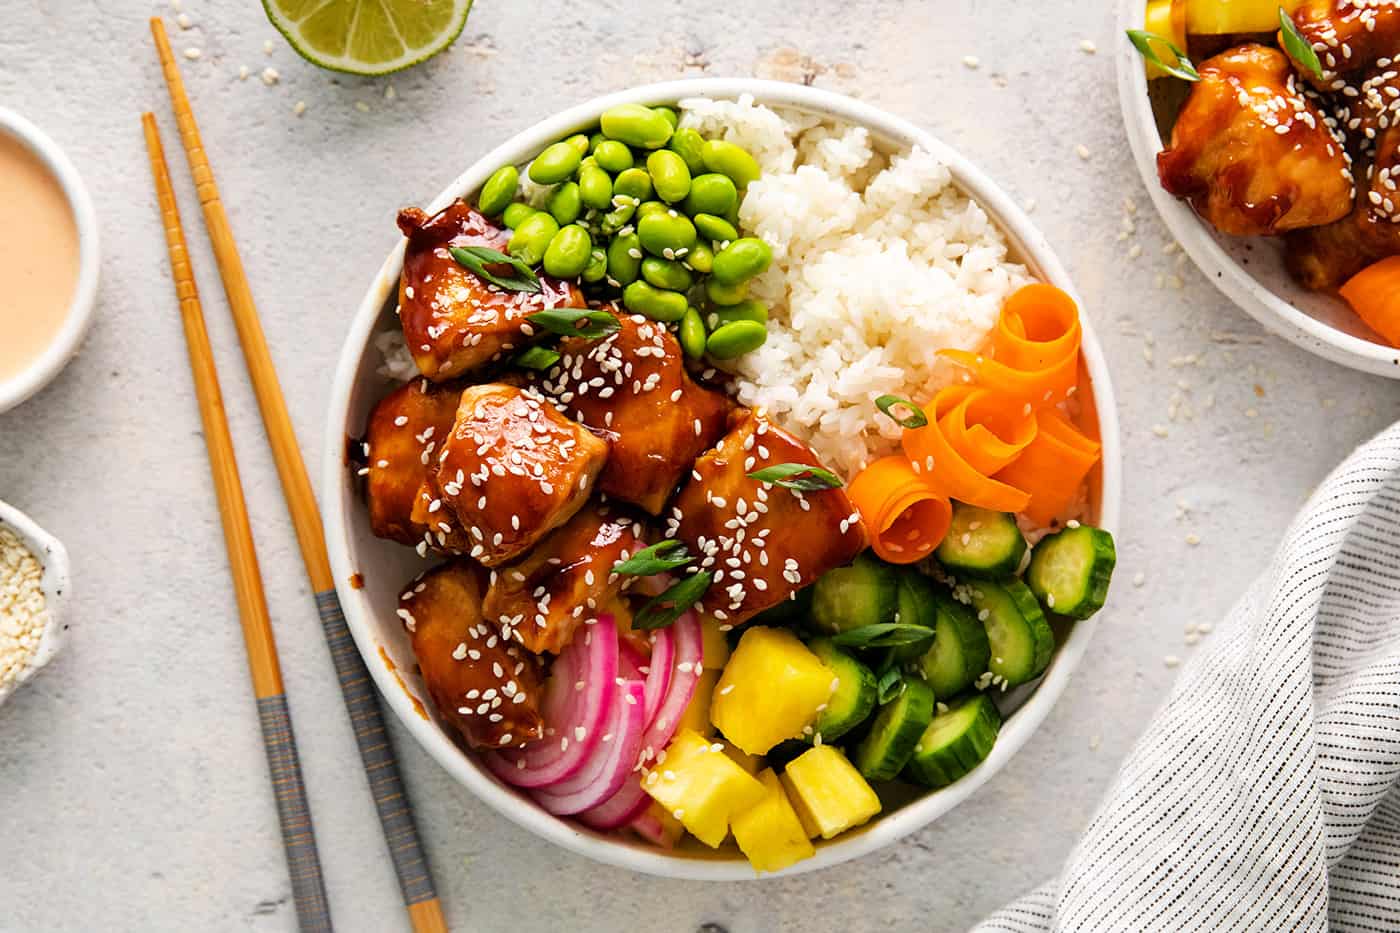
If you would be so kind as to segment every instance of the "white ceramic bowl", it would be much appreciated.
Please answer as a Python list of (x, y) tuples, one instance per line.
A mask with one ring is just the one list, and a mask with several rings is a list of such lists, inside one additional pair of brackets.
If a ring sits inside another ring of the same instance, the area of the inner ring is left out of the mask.
[(11, 693), (31, 678), (54, 657), (62, 645), (68, 626), (65, 610), (66, 603), (70, 596), (70, 580), (68, 555), (63, 545), (18, 509), (0, 501), (0, 528), (12, 531), (33, 554), (42, 566), (41, 586), (45, 599), (48, 619), (37, 649), (17, 678), (5, 684), (0, 684), (0, 703), (4, 702)]
[(14, 407), (44, 387), (61, 371), (77, 352), (90, 326), (94, 310), (99, 262), (98, 229), (95, 210), (87, 190), (76, 169), (58, 144), (31, 122), (12, 110), (0, 106), (0, 132), (14, 137), (36, 154), (58, 181), (70, 206), (79, 237), (79, 273), (68, 315), (62, 328), (44, 352), (14, 378), (0, 380), (0, 413)]
[[(411, 549), (372, 536), (365, 507), (344, 457), (347, 438), (360, 435), (372, 405), (391, 387), (376, 371), (380, 361), (370, 337), (391, 322), (404, 246), (400, 243), (382, 265), (351, 324), (337, 370), (329, 409), (323, 479), (327, 541), (348, 624), (387, 702), (431, 755), (474, 794), (517, 824), (572, 851), (603, 862), (661, 876), (705, 880), (751, 880), (755, 874), (737, 853), (668, 852), (593, 832), (546, 813), (517, 792), (502, 785), (457, 746), (432, 715), (421, 683), (413, 673), (412, 651), (394, 611), (400, 586), (422, 567)], [(427, 209), (437, 211), (459, 196), (476, 190), (497, 166), (524, 162), (546, 145), (594, 123), (605, 108), (625, 102), (662, 103), (697, 94), (730, 99), (747, 92), (764, 104), (806, 109), (834, 119), (868, 127), (877, 141), (899, 148), (920, 145), (946, 161), (960, 187), (977, 199), (1007, 234), (1014, 253), (1039, 276), (1072, 292), (1069, 278), (1044, 239), (1013, 201), (967, 160), (914, 125), (849, 98), (808, 87), (749, 79), (707, 79), (656, 84), (602, 97), (550, 117), (487, 154), (453, 182)], [(988, 761), (949, 789), (925, 795), (858, 830), (818, 846), (817, 855), (782, 873), (791, 874), (827, 867), (876, 850), (924, 826), (960, 803), (995, 774), (1034, 732), (1064, 688), (1096, 627), (1094, 619), (1077, 624), (1038, 687), (1007, 695), (1010, 702), (1024, 701), (1004, 726)], [(1120, 446), (1114, 399), (1100, 345), (1086, 321), (1083, 349), (1098, 405), (1104, 454), (1098, 521), (1111, 530), (1117, 527), (1120, 491)], [(348, 582), (357, 573), (364, 575), (361, 589)]]
[(1125, 30), (1143, 28), (1147, 0), (1119, 0), (1118, 35), (1116, 58), (1120, 103), (1134, 159), (1151, 199), (1173, 236), (1210, 281), (1237, 305), (1272, 332), (1314, 354), (1351, 368), (1400, 379), (1400, 351), (1387, 345), (1359, 319), (1339, 296), (1308, 291), (1293, 281), (1284, 264), (1283, 242), (1277, 238), (1224, 236), (1198, 217), (1188, 204), (1163, 190), (1157, 176), (1156, 155), (1165, 145), (1141, 58), (1126, 37)]

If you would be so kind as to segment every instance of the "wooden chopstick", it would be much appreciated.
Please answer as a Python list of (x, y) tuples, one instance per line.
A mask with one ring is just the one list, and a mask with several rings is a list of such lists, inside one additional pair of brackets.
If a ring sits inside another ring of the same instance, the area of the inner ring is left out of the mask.
[(413, 928), (420, 933), (436, 933), (447, 928), (370, 676), (347, 628), (332, 577), (319, 512), (244, 270), (163, 23), (158, 17), (150, 23), (183, 144), (221, 276), (297, 536), (377, 811)]
[(225, 415), (216, 369), (161, 143), (153, 115), (147, 111), (142, 120), (170, 258), (221, 517), (259, 715), (300, 927), (304, 930), (332, 930), (329, 907), (273, 635), (236, 460)]

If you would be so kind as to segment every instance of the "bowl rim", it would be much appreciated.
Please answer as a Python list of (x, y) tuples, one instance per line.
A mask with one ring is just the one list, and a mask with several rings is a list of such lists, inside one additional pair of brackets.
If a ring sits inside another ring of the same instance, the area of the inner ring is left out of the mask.
[(0, 684), (0, 704), (54, 658), (62, 646), (69, 624), (65, 609), (71, 594), (70, 564), (67, 550), (61, 542), (18, 508), (0, 500), (0, 529), (12, 530), (41, 565), (42, 572), (40, 585), (44, 595), (48, 619), (35, 652), (18, 676), (7, 684)]
[(44, 388), (67, 364), (77, 352), (92, 323), (100, 260), (98, 223), (95, 209), (87, 188), (73, 163), (58, 143), (32, 122), (14, 110), (0, 106), (0, 131), (14, 138), (36, 155), (58, 181), (72, 212), (79, 239), (79, 271), (67, 317), (55, 338), (44, 351), (15, 377), (0, 381), (0, 413), (13, 408)]
[[(662, 877), (710, 881), (752, 880), (757, 876), (744, 860), (680, 857), (588, 831), (527, 804), (469, 759), (436, 724), (414, 712), (413, 701), (379, 657), (366, 596), (348, 583), (355, 569), (350, 562), (347, 511), (359, 503), (343, 459), (352, 390), (377, 320), (398, 278), (404, 247), (402, 239), (385, 260), (352, 320), (337, 367), (327, 420), (322, 479), (326, 491), (325, 526), (335, 581), (350, 629), (382, 694), (403, 725), (440, 765), (487, 805), (521, 827), (572, 852), (608, 864)], [(606, 108), (626, 102), (669, 103), (692, 95), (731, 99), (749, 93), (763, 104), (801, 108), (867, 128), (902, 145), (920, 144), (945, 161), (960, 189), (977, 200), (1003, 231), (1022, 260), (1040, 277), (1074, 294), (1073, 284), (1046, 240), (1014, 201), (961, 155), (910, 122), (843, 95), (806, 86), (746, 78), (705, 78), (656, 83), (607, 94), (564, 110), (529, 127), (478, 159), (436, 198), (427, 210), (438, 211), (458, 195), (474, 190), (502, 163), (518, 164), (552, 142), (593, 121)], [(816, 856), (764, 878), (793, 875), (826, 868), (875, 851), (923, 827), (962, 802), (996, 773), (1037, 729), (1066, 686), (1097, 626), (1097, 618), (1077, 623), (1031, 697), (1007, 721), (987, 761), (951, 788), (922, 796), (854, 834), (819, 846)], [(1084, 360), (1093, 384), (1104, 453), (1100, 502), (1100, 523), (1111, 531), (1117, 529), (1121, 490), (1121, 446), (1114, 393), (1102, 349), (1087, 319), (1084, 323)]]
[(1189, 205), (1166, 192), (1157, 180), (1156, 155), (1164, 146), (1148, 94), (1148, 83), (1141, 59), (1125, 35), (1127, 29), (1144, 28), (1146, 0), (1119, 0), (1116, 64), (1119, 102), (1134, 162), (1153, 205), (1175, 239), (1203, 274), (1227, 297), (1270, 332), (1315, 355), (1356, 370), (1400, 379), (1400, 350), (1348, 334), (1312, 316), (1269, 289), (1230, 256)]

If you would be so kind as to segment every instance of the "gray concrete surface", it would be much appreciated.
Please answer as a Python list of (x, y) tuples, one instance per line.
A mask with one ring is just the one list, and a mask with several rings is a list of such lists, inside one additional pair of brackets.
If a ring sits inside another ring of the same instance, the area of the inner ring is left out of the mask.
[[(458, 931), (692, 931), (711, 921), (735, 933), (960, 929), (1055, 872), (1123, 756), (1174, 679), (1164, 655), (1187, 655), (1182, 626), (1218, 617), (1263, 564), (1293, 511), (1339, 457), (1396, 417), (1400, 385), (1336, 368), (1267, 335), (1172, 254), (1129, 160), (1112, 75), (1113, 18), (1107, 4), (1029, 4), (1000, 0), (707, 4), (480, 0), (456, 49), (389, 82), (330, 75), (300, 61), (265, 22), (258, 4), (185, 0), (194, 29), (174, 32), (177, 48), (200, 47), (202, 59), (182, 64), (309, 462), (316, 465), (331, 373), (346, 320), (394, 237), (393, 210), (428, 198), (484, 150), (548, 113), (604, 91), (674, 75), (764, 75), (846, 91), (922, 123), (981, 163), (1016, 196), (1037, 201), (1034, 216), (1073, 273), (1108, 350), (1125, 426), (1127, 473), (1119, 587), (1081, 670), (1040, 732), (993, 782), (935, 826), (860, 862), (787, 881), (719, 886), (664, 882), (597, 865), (550, 847), (485, 809), (394, 728), (449, 918)], [(291, 930), (295, 920), (254, 718), (218, 521), (139, 130), (139, 111), (153, 108), (173, 146), (173, 125), (144, 22), (165, 4), (10, 3), (0, 26), (0, 102), (34, 117), (65, 145), (92, 187), (106, 237), (98, 322), (81, 356), (45, 393), (0, 418), (0, 494), (64, 538), (73, 554), (76, 596), (72, 645), (48, 673), (0, 709), (0, 930)], [(173, 156), (281, 647), (335, 915), (344, 930), (406, 928), (219, 286), (182, 158)], [(1128, 197), (1141, 206), (1129, 239), (1118, 240)], [(270, 65), (282, 78), (269, 88), (255, 76)]]

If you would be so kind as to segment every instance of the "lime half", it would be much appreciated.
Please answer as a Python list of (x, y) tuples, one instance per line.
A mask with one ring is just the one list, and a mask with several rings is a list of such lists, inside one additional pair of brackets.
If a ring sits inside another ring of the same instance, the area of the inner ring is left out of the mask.
[(300, 55), (320, 67), (360, 75), (380, 75), (402, 70), (432, 57), (451, 45), (464, 28), (473, 0), (262, 0), (269, 19)]

